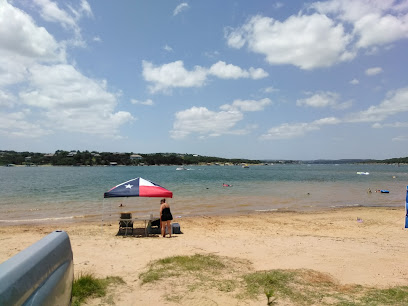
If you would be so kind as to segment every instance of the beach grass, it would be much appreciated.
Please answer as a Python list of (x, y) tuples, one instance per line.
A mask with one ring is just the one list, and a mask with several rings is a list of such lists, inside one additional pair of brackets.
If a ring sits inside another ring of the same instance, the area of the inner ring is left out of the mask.
[(387, 288), (377, 288), (358, 285), (341, 285), (334, 278), (327, 274), (308, 269), (287, 270), (252, 271), (250, 262), (237, 259), (211, 255), (196, 254), (192, 256), (174, 256), (152, 262), (148, 265), (147, 270), (139, 275), (142, 285), (151, 283), (172, 281), (172, 292), (168, 295), (167, 300), (180, 303), (184, 298), (188, 300), (189, 294), (196, 292), (217, 291), (221, 294), (229, 294), (238, 300), (258, 300), (268, 305), (273, 305), (279, 301), (295, 305), (337, 305), (341, 306), (380, 305), (408, 305), (408, 287), (402, 286)]
[(143, 285), (144, 284), (152, 282), (168, 277), (180, 276), (184, 273), (195, 273), (197, 277), (204, 276), (199, 272), (206, 271), (210, 271), (224, 268), (225, 264), (216, 256), (212, 255), (203, 255), (197, 254), (192, 256), (174, 256), (158, 260), (150, 264), (147, 271), (139, 275)]
[(72, 288), (72, 306), (78, 306), (85, 302), (87, 298), (102, 297), (106, 296), (108, 286), (112, 284), (123, 284), (124, 282), (122, 278), (113, 276), (110, 276), (103, 279), (96, 278), (93, 274), (82, 274), (74, 280)]

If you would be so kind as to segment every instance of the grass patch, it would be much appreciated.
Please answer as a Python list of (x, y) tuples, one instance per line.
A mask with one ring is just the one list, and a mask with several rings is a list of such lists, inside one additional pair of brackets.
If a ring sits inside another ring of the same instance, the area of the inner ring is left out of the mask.
[(191, 256), (175, 256), (161, 259), (150, 264), (147, 271), (138, 275), (143, 284), (154, 282), (164, 278), (167, 278), (177, 276), (188, 273), (193, 274), (199, 277), (203, 276), (202, 272), (206, 274), (225, 268), (225, 265), (219, 257), (212, 255), (205, 255), (198, 254)]
[(180, 303), (184, 300), (188, 301), (191, 296), (212, 292), (219, 295), (227, 295), (238, 300), (259, 300), (261, 304), (274, 305), (279, 301), (292, 305), (334, 305), (338, 306), (389, 305), (408, 305), (408, 286), (403, 286), (381, 289), (356, 285), (341, 285), (329, 275), (311, 270), (289, 270), (251, 271), (251, 264), (247, 261), (211, 255), (203, 255), (197, 254), (193, 256), (180, 256), (170, 257), (150, 263), (145, 272), (139, 275), (142, 285), (158, 282), (162, 285), (171, 284), (168, 288), (168, 292), (163, 292), (168, 300)]
[(369, 290), (365, 296), (360, 301), (366, 305), (408, 305), (408, 286), (401, 286), (397, 287), (385, 289), (373, 289)]
[(81, 305), (87, 298), (96, 297), (102, 297), (106, 295), (108, 286), (112, 284), (123, 284), (125, 283), (122, 278), (118, 277), (107, 277), (104, 279), (100, 279), (95, 277), (91, 274), (83, 274), (74, 280), (72, 288), (72, 305), (75, 306)]

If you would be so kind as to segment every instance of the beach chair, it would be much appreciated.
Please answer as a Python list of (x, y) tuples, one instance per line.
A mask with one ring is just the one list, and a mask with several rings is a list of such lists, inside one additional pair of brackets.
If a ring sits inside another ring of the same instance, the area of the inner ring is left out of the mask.
[(149, 222), (147, 230), (148, 234), (159, 234), (161, 233), (160, 220), (161, 219), (152, 220), (152, 216), (151, 219)]
[(120, 219), (119, 222), (119, 232), (121, 232), (121, 230), (125, 230), (125, 235), (127, 234), (127, 230), (130, 229), (132, 230), (132, 235), (133, 233), (133, 225), (132, 214), (130, 213), (121, 213)]

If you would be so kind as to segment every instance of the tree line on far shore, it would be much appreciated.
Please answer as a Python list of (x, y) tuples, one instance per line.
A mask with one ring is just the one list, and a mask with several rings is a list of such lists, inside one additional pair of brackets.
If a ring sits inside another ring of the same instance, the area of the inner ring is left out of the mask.
[(240, 159), (230, 159), (217, 157), (203, 156), (195, 154), (159, 153), (144, 154), (124, 153), (77, 151), (71, 151), (57, 150), (54, 154), (49, 154), (28, 152), (0, 151), (0, 165), (22, 165), (31, 166), (42, 165), (65, 166), (95, 166), (124, 165), (128, 166), (135, 165), (183, 165), (215, 163), (220, 163), (243, 164), (241, 163), (253, 164), (262, 163), (258, 160)]

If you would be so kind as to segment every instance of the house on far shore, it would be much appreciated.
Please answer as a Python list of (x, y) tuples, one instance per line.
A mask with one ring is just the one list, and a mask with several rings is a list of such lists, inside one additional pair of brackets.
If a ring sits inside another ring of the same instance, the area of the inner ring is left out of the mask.
[(131, 156), (130, 154), (130, 159), (133, 160), (140, 160), (144, 158), (140, 155), (136, 154), (132, 154)]

